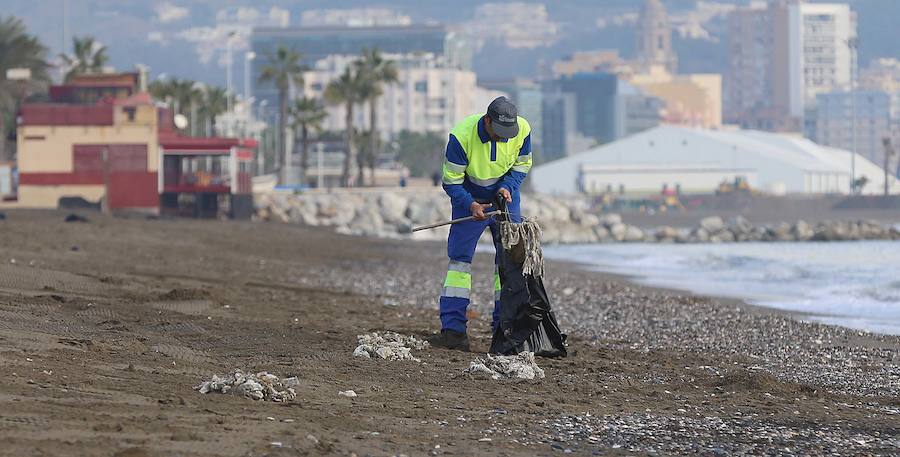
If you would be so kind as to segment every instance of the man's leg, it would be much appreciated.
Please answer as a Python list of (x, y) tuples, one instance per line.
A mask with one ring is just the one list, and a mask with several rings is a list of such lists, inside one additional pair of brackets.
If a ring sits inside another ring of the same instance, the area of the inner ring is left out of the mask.
[[(471, 263), (479, 238), (491, 221), (471, 221), (455, 224), (451, 227), (448, 239), (448, 250), (449, 264), (440, 299), (440, 315), (442, 330), (448, 330), (465, 333), (467, 320), (466, 311), (470, 302), (471, 288)], [(468, 216), (468, 212), (460, 211), (454, 208), (453, 218)]]

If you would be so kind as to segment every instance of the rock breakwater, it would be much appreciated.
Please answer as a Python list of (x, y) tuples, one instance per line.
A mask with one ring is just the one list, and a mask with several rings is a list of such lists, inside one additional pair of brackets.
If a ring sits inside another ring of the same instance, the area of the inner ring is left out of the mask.
[[(900, 230), (871, 220), (845, 221), (826, 221), (813, 224), (800, 220), (771, 224), (757, 225), (742, 216), (726, 219), (715, 216), (702, 219), (696, 227), (681, 227), (663, 226), (648, 228), (626, 224), (619, 214), (596, 214), (590, 211), (589, 201), (584, 198), (563, 198), (534, 194), (523, 197), (523, 213), (534, 218), (541, 224), (544, 242), (549, 244), (654, 242), (659, 243), (698, 243), (812, 241), (900, 240)], [(410, 234), (413, 227), (436, 223), (450, 218), (449, 203), (443, 191), (430, 190), (318, 194), (269, 193), (256, 195), (257, 218), (261, 220), (329, 227), (341, 234), (388, 238), (446, 239), (449, 226)]]

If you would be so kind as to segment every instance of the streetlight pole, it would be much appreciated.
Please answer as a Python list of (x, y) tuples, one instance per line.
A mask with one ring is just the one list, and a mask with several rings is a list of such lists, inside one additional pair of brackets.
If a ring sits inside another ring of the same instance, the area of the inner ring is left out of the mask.
[(227, 135), (231, 136), (231, 127), (233, 123), (233, 115), (232, 96), (233, 92), (232, 61), (232, 38), (235, 36), (236, 32), (232, 31), (228, 33), (226, 41), (226, 111), (229, 115), (229, 123), (227, 127)]
[(252, 115), (253, 111), (252, 108), (251, 85), (251, 62), (255, 59), (256, 55), (252, 50), (245, 53), (244, 72), (244, 96), (245, 104), (247, 104), (249, 116), (252, 120)]
[(857, 90), (857, 57), (858, 37), (853, 37), (846, 41), (851, 54), (851, 89), (850, 94), (851, 126), (850, 132), (851, 136), (851, 185), (850, 183), (851, 194), (855, 195), (857, 191), (855, 168), (857, 144), (856, 94)]
[[(260, 133), (260, 139), (259, 143), (260, 149), (258, 156), (258, 174), (263, 175), (265, 172), (265, 156), (268, 151), (267, 139), (265, 133), (265, 128)], [(257, 111), (257, 118), (267, 125), (267, 122), (265, 116), (265, 111), (268, 101), (264, 99), (258, 104)]]
[(324, 144), (321, 140), (317, 144), (317, 189), (321, 190), (324, 186), (323, 170), (324, 154)]

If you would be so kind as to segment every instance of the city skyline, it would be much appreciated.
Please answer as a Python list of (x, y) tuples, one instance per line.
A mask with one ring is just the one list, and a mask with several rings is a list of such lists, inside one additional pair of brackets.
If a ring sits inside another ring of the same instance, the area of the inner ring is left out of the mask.
[[(490, 55), (501, 67), (507, 55), (544, 52), (568, 39), (555, 10), (539, 3), (487, 3), (472, 8), (474, 16), (467, 22), (433, 21), (403, 9), (402, 2), (386, 7), (311, 9), (284, 8), (276, 2), (258, 8), (236, 7), (217, 10), (214, 27), (200, 28), (189, 36), (215, 42), (195, 41), (196, 65), (225, 59), (226, 83), (223, 115), (205, 128), (195, 126), (196, 110), (182, 101), (180, 113), (190, 121), (192, 136), (199, 132), (226, 135), (278, 126), (274, 148), (281, 150), (296, 146), (295, 116), (285, 105), (308, 98), (324, 106), (319, 131), (338, 132), (369, 128), (382, 141), (390, 142), (403, 133), (441, 136), (465, 115), (480, 111), (493, 99), (503, 94), (522, 106), (520, 113), (533, 123), (533, 146), (539, 161), (566, 157), (664, 125), (711, 129), (753, 129), (802, 135), (825, 146), (850, 149), (879, 164), (883, 154), (880, 144), (900, 122), (897, 63), (892, 57), (874, 59), (872, 68), (860, 64), (858, 54), (864, 19), (846, 2), (829, 3), (782, 0), (743, 2), (686, 2), (644, 0), (593, 21), (596, 30), (625, 26), (629, 33), (619, 36), (632, 47), (607, 47), (603, 41), (587, 43), (580, 50), (540, 61), (534, 73), (512, 67), (494, 78), (480, 69), (479, 60)], [(325, 92), (358, 64), (353, 61), (376, 48), (394, 65), (395, 75), (373, 94), (337, 102)], [(696, 64), (697, 54), (675, 44), (689, 41), (714, 43), (729, 50), (726, 64), (706, 71)], [(197, 11), (166, 0), (154, 4), (155, 23), (190, 25)], [(272, 70), (273, 56), (289, 53), (296, 62), (296, 79), (286, 85), (262, 74)], [(138, 71), (159, 84), (200, 84), (168, 71)], [(543, 29), (539, 36), (520, 33), (530, 18)], [(92, 72), (113, 71), (105, 58)], [(858, 87), (867, 91), (867, 98), (846, 96)], [(491, 27), (491, 16), (508, 18), (502, 26)], [(169, 96), (164, 103), (178, 111), (178, 102)], [(864, 125), (868, 119), (878, 120), (877, 129)], [(96, 41), (106, 54), (115, 48)], [(151, 38), (165, 49), (167, 38)], [(866, 75), (862, 87), (856, 83), (861, 72)]]
[[(7, 15), (21, 17), (29, 28), (49, 47), (54, 57), (62, 51), (63, 34), (67, 32), (70, 37), (89, 35), (110, 46), (110, 65), (120, 69), (129, 69), (139, 62), (150, 66), (151, 75), (165, 74), (225, 85), (225, 39), (230, 31), (236, 31), (234, 52), (241, 53), (249, 48), (249, 34), (254, 26), (312, 25), (317, 20), (341, 20), (323, 12), (364, 6), (358, 2), (306, 2), (300, 7), (291, 2), (277, 1), (251, 3), (238, 1), (225, 8), (195, 0), (146, 2), (68, 1), (68, 8), (61, 8), (65, 0), (37, 0), (26, 7), (20, 2), (0, 1)], [(514, 70), (514, 77), (533, 77), (538, 75), (541, 63), (556, 60), (574, 52), (616, 48), (625, 57), (636, 57), (638, 44), (632, 36), (642, 2), (609, 1), (588, 3), (578, 1), (531, 4), (543, 11), (541, 28), (548, 30), (544, 45), (536, 46), (513, 33), (487, 34), (502, 41), (502, 47), (491, 46), (502, 55), (485, 51), (481, 42), (477, 43), (472, 67), (481, 79), (494, 79), (500, 75), (493, 68), (495, 63)], [(688, 73), (727, 72), (727, 16), (737, 6), (750, 4), (749, 0), (724, 0), (717, 2), (669, 1), (661, 2), (668, 10), (673, 28), (672, 45), (680, 60), (680, 69)], [(900, 51), (884, 44), (900, 41), (900, 33), (884, 19), (894, 8), (900, 13), (900, 5), (888, 0), (852, 0), (848, 3), (858, 12), (860, 27), (860, 64), (862, 68), (875, 59), (889, 57), (900, 58)], [(456, 9), (396, 0), (373, 10), (379, 23), (445, 24), (454, 27), (464, 26), (477, 17), (476, 3), (464, 2)], [(483, 35), (484, 29), (473, 22), (472, 30)], [(239, 73), (234, 80), (241, 86), (243, 77)], [(120, 27), (103, 27), (114, 20)], [(517, 5), (513, 3), (495, 3), (499, 5)]]

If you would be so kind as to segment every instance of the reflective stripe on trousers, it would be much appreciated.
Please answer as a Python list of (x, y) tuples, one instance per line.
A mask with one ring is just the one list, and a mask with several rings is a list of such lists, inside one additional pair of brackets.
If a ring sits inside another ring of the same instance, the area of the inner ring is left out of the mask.
[(463, 262), (450, 260), (442, 291), (441, 296), (446, 297), (460, 298), (469, 299), (471, 292), (471, 264)]
[(494, 279), (494, 301), (499, 303), (501, 294), (501, 284), (499, 270), (499, 266), (495, 264)]

